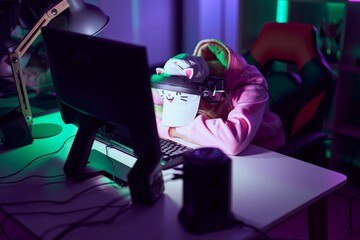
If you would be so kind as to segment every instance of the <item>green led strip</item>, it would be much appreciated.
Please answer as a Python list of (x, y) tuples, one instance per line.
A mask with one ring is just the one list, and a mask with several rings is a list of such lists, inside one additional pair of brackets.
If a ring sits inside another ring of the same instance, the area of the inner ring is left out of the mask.
[(287, 22), (288, 22), (288, 0), (279, 0), (277, 1), (277, 5), (276, 22), (282, 23)]

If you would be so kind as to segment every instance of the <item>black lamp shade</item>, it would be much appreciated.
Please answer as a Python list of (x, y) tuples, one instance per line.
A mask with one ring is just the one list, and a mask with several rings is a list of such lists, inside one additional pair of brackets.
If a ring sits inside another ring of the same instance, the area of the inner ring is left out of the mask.
[(81, 0), (68, 0), (70, 12), (68, 30), (71, 31), (81, 33), (88, 35), (95, 35), (101, 31), (105, 27), (109, 20), (109, 17), (97, 7), (93, 5), (86, 3)]

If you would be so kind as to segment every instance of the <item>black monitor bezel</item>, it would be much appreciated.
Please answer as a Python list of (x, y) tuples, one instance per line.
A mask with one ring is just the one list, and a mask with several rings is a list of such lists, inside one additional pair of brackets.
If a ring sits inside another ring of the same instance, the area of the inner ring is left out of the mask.
[(93, 36), (45, 27), (42, 32), (57, 97), (62, 118), (65, 123), (80, 126), (64, 166), (64, 170), (68, 178), (79, 181), (92, 177), (87, 171), (86, 166), (92, 146), (97, 134), (104, 136), (109, 140), (117, 141), (128, 146), (129, 142), (120, 142), (125, 139), (116, 130), (128, 129), (127, 134), (130, 138), (130, 145), (138, 159), (128, 175), (128, 180), (133, 202), (152, 204), (160, 197), (164, 189), (161, 171), (159, 137), (157, 131), (153, 105), (147, 56), (145, 47)]

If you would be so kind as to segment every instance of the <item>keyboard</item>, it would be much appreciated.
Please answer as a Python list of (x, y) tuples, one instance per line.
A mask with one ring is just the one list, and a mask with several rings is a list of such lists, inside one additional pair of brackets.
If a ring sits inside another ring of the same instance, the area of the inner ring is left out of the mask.
[[(87, 165), (87, 170), (90, 175), (95, 176), (100, 174), (105, 176), (116, 181), (122, 185), (127, 185), (128, 181), (127, 177), (129, 172), (130, 172), (132, 168), (92, 148)], [(183, 153), (193, 150), (191, 148), (176, 142), (170, 140), (160, 139), (160, 148), (163, 155), (161, 161), (162, 166), (164, 170), (170, 169), (175, 167), (183, 163)], [(119, 145), (111, 145), (118, 150), (135, 157), (132, 151), (128, 149), (127, 150)]]
[[(162, 166), (163, 170), (167, 170), (168, 169), (173, 168), (183, 163), (183, 153), (187, 152), (192, 150), (193, 149), (184, 145), (171, 140), (165, 139), (161, 139), (160, 137), (160, 148), (162, 156), (160, 161)], [(120, 144), (116, 142), (111, 141), (111, 146), (118, 150), (136, 158), (132, 149)], [(108, 141), (104, 138), (102, 136), (98, 135), (96, 139), (105, 144), (108, 144)]]
[(193, 149), (182, 144), (169, 140), (164, 139), (160, 139), (160, 147), (162, 155), (161, 161), (162, 167), (163, 165), (163, 170), (169, 169), (181, 164), (182, 164), (183, 160), (183, 153), (187, 152), (192, 150)]

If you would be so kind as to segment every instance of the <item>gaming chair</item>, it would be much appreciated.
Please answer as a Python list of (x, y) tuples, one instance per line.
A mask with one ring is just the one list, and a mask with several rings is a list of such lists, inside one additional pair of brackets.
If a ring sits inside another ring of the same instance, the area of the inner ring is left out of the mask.
[(256, 66), (262, 73), (268, 82), (270, 97), (270, 110), (279, 115), (282, 121), (284, 127), (286, 138), (286, 144), (277, 152), (320, 165), (325, 165), (324, 158), (325, 149), (324, 142), (328, 136), (323, 130), (323, 124), (330, 111), (332, 98), (335, 90), (336, 78), (320, 51), (318, 47), (317, 36), (317, 30), (313, 25), (293, 22), (285, 23), (268, 22), (264, 24), (253, 45), (244, 56), (248, 63)]

